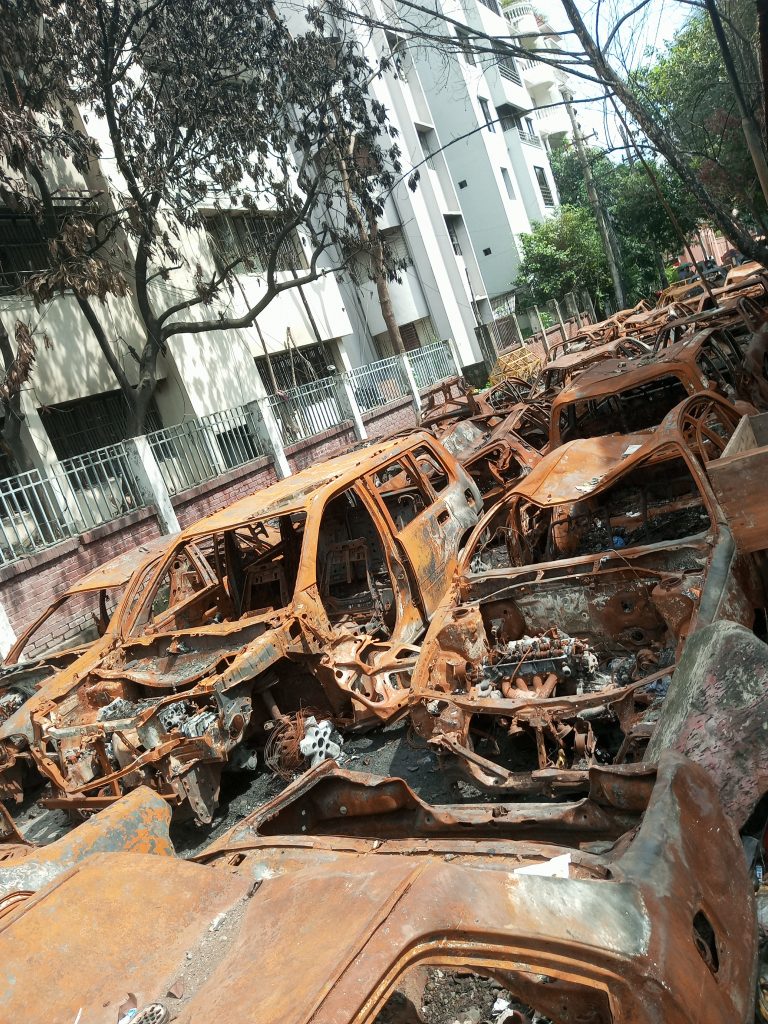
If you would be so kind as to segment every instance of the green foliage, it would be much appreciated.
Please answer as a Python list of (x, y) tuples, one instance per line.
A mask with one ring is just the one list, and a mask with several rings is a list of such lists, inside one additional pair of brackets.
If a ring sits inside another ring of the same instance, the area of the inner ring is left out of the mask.
[[(628, 300), (633, 303), (662, 287), (664, 257), (681, 249), (679, 239), (641, 162), (636, 159), (632, 164), (614, 162), (601, 150), (594, 148), (587, 151), (597, 190), (618, 238), (621, 255), (621, 272)], [(562, 201), (581, 210), (592, 219), (581, 167), (574, 149), (566, 144), (554, 153), (551, 160), (554, 175)], [(698, 208), (675, 175), (666, 164), (647, 158), (662, 191), (686, 234), (694, 229), (700, 216)]]
[[(728, 207), (737, 206), (756, 224), (765, 216), (765, 207), (742, 131), (740, 117), (709, 17), (705, 12), (697, 11), (691, 16), (664, 53), (631, 75), (631, 84), (639, 93), (646, 108), (664, 124), (670, 140), (688, 160), (709, 192)], [(719, 7), (743, 91), (759, 122), (761, 118), (760, 78), (755, 56), (757, 52), (756, 6), (749, 0), (721, 0)]]
[(552, 217), (535, 225), (532, 233), (520, 237), (524, 255), (517, 284), (528, 284), (532, 301), (538, 304), (554, 298), (558, 299), (570, 291), (586, 289), (599, 300), (610, 291), (610, 274), (595, 221), (589, 211), (578, 206), (563, 205)]

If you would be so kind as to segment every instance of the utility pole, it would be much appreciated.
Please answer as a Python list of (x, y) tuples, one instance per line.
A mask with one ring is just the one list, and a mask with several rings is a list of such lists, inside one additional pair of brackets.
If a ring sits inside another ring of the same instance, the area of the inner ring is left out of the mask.
[[(722, 56), (723, 60), (740, 112), (743, 132), (760, 184), (765, 200), (768, 204), (768, 164), (760, 130), (746, 100), (715, 0), (704, 0)], [(764, 18), (761, 16), (761, 28), (764, 28)], [(761, 46), (766, 45), (761, 39)]]
[(620, 274), (617, 255), (617, 248), (610, 229), (607, 216), (598, 194), (580, 128), (578, 124), (572, 104), (572, 96), (563, 90), (562, 94), (572, 127), (574, 143), (586, 186), (589, 201), (599, 230), (611, 276), (615, 298), (618, 309), (624, 309), (627, 305)]

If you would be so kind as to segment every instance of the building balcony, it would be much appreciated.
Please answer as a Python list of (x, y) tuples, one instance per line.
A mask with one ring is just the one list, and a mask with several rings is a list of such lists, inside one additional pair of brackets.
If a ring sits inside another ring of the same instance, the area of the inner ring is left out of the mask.
[(571, 129), (570, 120), (563, 106), (550, 108), (538, 109), (535, 111), (538, 130), (543, 136), (566, 135), (570, 133)]
[(550, 87), (558, 84), (557, 70), (548, 64), (543, 62), (532, 59), (520, 59), (519, 64), (526, 87), (530, 89), (542, 87)]
[(515, 132), (522, 143), (538, 148), (543, 148), (541, 138), (535, 133), (526, 130), (520, 127), (516, 118), (510, 115), (500, 117), (499, 122), (501, 127), (504, 132)]
[(517, 34), (524, 35), (531, 35), (538, 32), (538, 24), (533, 6), (524, 0), (504, 6), (504, 15)]

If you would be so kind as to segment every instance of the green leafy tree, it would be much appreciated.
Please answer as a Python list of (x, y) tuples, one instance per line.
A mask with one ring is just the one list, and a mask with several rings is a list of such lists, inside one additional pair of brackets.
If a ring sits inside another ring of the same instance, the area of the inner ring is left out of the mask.
[[(618, 238), (621, 254), (621, 271), (626, 293), (632, 303), (663, 287), (666, 281), (665, 266), (666, 256), (680, 250), (679, 238), (640, 162), (618, 163), (598, 148), (591, 148), (588, 154), (597, 189)], [(562, 202), (590, 212), (583, 176), (575, 151), (567, 144), (558, 149), (551, 159), (554, 176)], [(663, 192), (684, 232), (688, 233), (694, 230), (700, 217), (699, 207), (667, 165), (658, 161), (648, 160)]]
[[(756, 223), (765, 223), (765, 204), (746, 144), (732, 87), (728, 80), (710, 19), (704, 11), (697, 11), (691, 16), (664, 53), (632, 75), (630, 81), (646, 105), (664, 119), (673, 142), (690, 162), (709, 192), (724, 204), (738, 207)], [(756, 116), (761, 120), (761, 83), (755, 56), (757, 49), (756, 6), (744, 0), (729, 0), (720, 5), (730, 46), (746, 98)]]
[(555, 215), (535, 225), (532, 233), (520, 236), (524, 255), (517, 280), (518, 286), (527, 285), (532, 299), (537, 304), (562, 297), (566, 292), (587, 289), (601, 306), (604, 298), (611, 292), (611, 278), (597, 226), (590, 212), (577, 206), (563, 205)]

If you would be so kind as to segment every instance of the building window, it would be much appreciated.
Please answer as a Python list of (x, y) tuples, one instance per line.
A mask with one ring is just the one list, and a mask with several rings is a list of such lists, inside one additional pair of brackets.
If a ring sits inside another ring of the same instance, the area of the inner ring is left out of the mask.
[(518, 85), (522, 85), (521, 78), (513, 57), (504, 57), (499, 59), (498, 66), (501, 76)]
[(506, 190), (509, 199), (512, 200), (516, 199), (516, 195), (513, 186), (510, 174), (506, 168), (502, 166), (501, 170), (501, 174)]
[(275, 393), (275, 382), (279, 391), (285, 391), (335, 374), (337, 370), (330, 346), (317, 343), (282, 351), (256, 358), (255, 363), (263, 384), (268, 393)]
[[(280, 215), (267, 213), (234, 213), (226, 212), (207, 217), (205, 226), (216, 259), (220, 266), (227, 266), (241, 259), (246, 270), (255, 273), (265, 273), (278, 235), (284, 227), (285, 221)], [(283, 241), (278, 252), (276, 266), (277, 271), (307, 269), (308, 264), (295, 229)]]
[(456, 35), (459, 45), (466, 63), (474, 66), (477, 63), (475, 54), (472, 45), (472, 39), (468, 33), (457, 30)]
[(500, 16), (501, 12), (498, 3), (494, 0), (479, 0), (480, 3), (494, 13)]
[[(121, 391), (112, 391), (46, 407), (39, 410), (40, 417), (57, 457), (63, 459), (87, 453), (101, 447), (118, 443), (127, 437), (128, 406)], [(150, 404), (145, 425), (147, 433), (160, 429), (162, 424), (154, 398)]]
[(495, 132), (495, 128), (494, 119), (492, 118), (489, 104), (487, 100), (483, 98), (479, 98), (479, 101), (484, 119), (489, 131), (491, 132)]
[(426, 165), (429, 169), (434, 170), (435, 168), (433, 157), (434, 152), (439, 148), (437, 137), (435, 131), (431, 129), (427, 129), (417, 128), (417, 132), (421, 149)]
[(0, 218), (0, 294), (17, 291), (31, 276), (48, 268), (52, 262), (47, 242), (42, 237), (32, 218), (2, 214)]
[(554, 207), (555, 203), (553, 193), (547, 179), (546, 173), (543, 167), (534, 166), (534, 170), (545, 207)]
[(404, 234), (401, 227), (397, 226), (391, 228), (380, 230), (380, 237), (382, 241), (391, 254), (392, 258), (402, 265), (410, 265), (412, 262)]
[(445, 214), (444, 219), (453, 250), (456, 255), (462, 255), (462, 251), (457, 230), (463, 227), (462, 216), (454, 214)]
[(385, 36), (390, 55), (392, 56), (396, 72), (401, 79), (407, 80), (409, 57), (405, 39), (401, 36), (393, 32), (386, 31)]

